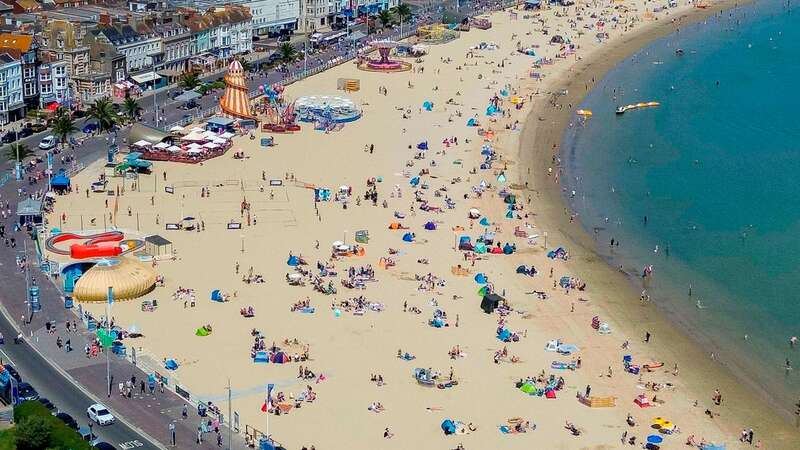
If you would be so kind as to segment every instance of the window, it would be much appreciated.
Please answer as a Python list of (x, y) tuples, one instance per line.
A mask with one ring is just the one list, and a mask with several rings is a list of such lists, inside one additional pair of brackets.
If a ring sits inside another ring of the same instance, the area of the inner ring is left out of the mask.
[(30, 67), (25, 67), (24, 72), (24, 77), (27, 78), (32, 78), (34, 75), (34, 68)]

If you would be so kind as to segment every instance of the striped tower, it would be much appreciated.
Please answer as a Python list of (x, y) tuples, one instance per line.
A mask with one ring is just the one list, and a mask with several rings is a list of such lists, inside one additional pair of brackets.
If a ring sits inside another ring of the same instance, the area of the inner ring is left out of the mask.
[(226, 86), (225, 92), (223, 96), (220, 100), (220, 106), (224, 115), (234, 118), (253, 119), (257, 118), (251, 114), (251, 109), (248, 94), (248, 90), (246, 85), (243, 67), (238, 60), (234, 60), (230, 64), (224, 79)]

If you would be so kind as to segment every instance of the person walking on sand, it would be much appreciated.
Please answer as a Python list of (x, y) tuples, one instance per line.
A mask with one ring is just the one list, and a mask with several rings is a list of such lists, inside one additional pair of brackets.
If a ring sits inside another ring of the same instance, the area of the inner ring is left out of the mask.
[(645, 343), (649, 343), (651, 336), (650, 332), (649, 331), (645, 333), (645, 337), (644, 341)]

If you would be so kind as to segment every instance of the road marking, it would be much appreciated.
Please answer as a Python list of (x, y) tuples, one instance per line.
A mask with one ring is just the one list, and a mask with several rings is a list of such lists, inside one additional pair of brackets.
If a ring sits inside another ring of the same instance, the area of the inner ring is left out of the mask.
[(138, 440), (133, 440), (131, 441), (127, 441), (119, 444), (121, 448), (127, 450), (145, 446)]
[(0, 349), (0, 353), (3, 355), (4, 359), (8, 361), (12, 366), (16, 366), (16, 365), (13, 361), (7, 354), (4, 350)]

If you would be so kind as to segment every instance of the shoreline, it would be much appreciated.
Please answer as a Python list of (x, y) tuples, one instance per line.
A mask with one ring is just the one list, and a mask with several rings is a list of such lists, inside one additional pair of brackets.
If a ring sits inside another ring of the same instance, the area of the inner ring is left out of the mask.
[[(682, 375), (690, 379), (691, 391), (698, 399), (718, 388), (726, 392), (727, 404), (748, 405), (740, 408), (722, 410), (744, 426), (758, 427), (760, 433), (774, 436), (773, 447), (781, 442), (788, 447), (797, 436), (790, 423), (791, 412), (782, 407), (770, 396), (749, 380), (737, 376), (731, 367), (712, 361), (692, 332), (654, 305), (640, 306), (634, 280), (618, 272), (595, 249), (595, 242), (580, 222), (570, 223), (560, 184), (552, 182), (543, 168), (552, 166), (552, 156), (560, 156), (563, 136), (573, 119), (573, 111), (567, 104), (577, 107), (590, 90), (580, 90), (580, 84), (592, 85), (618, 64), (656, 40), (677, 32), (682, 28), (723, 12), (743, 5), (741, 1), (727, 0), (708, 7), (680, 13), (676, 20), (641, 27), (632, 34), (618, 39), (582, 59), (569, 68), (571, 78), (557, 77), (549, 79), (537, 89), (551, 93), (565, 89), (569, 92), (556, 100), (565, 108), (555, 109), (547, 102), (537, 102), (526, 116), (516, 155), (520, 170), (516, 173), (517, 181), (530, 180), (530, 191), (535, 192), (537, 203), (535, 207), (539, 228), (550, 231), (553, 241), (561, 238), (573, 256), (568, 264), (591, 284), (596, 297), (604, 298), (601, 309), (624, 327), (626, 334), (641, 337), (647, 330), (660, 340), (672, 342), (670, 346), (659, 345), (658, 352), (664, 360), (682, 361), (681, 367), (689, 367)], [(741, 381), (747, 382), (747, 388), (741, 386)], [(539, 117), (551, 117), (543, 122)]]

